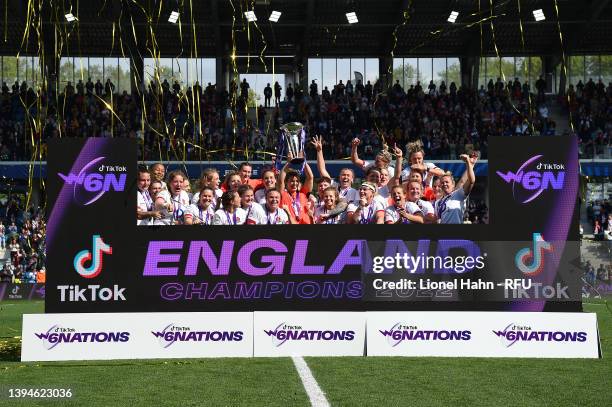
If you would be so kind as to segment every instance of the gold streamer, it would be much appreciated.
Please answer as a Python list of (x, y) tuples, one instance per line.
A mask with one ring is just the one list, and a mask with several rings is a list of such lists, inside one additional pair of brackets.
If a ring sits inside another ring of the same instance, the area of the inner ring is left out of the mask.
[[(410, 0), (408, 4), (407, 10), (402, 10), (402, 22), (395, 26), (392, 32), (393, 40), (393, 44), (390, 51), (390, 57), (393, 61), (395, 51), (398, 41), (397, 32), (399, 28), (406, 25), (411, 16), (408, 10), (410, 10), (412, 5), (412, 0)], [(377, 134), (381, 139), (382, 145), (385, 150), (388, 148), (384, 132), (380, 128), (378, 124), (378, 120), (374, 120), (374, 124)], [(376, 106), (378, 102), (380, 96), (385, 93), (386, 89), (382, 89), (380, 93), (376, 94), (373, 104), (373, 109), (376, 110)], [(388, 66), (387, 75), (391, 77), (391, 85), (394, 80), (392, 76), (393, 72), (392, 64)], [(385, 83), (385, 86), (390, 84)], [(389, 88), (392, 86), (387, 86)]]
[[(568, 75), (567, 74), (567, 68), (566, 57), (563, 39), (563, 36), (559, 20), (559, 12), (558, 7), (557, 0), (554, 0), (556, 19), (557, 26), (559, 35), (562, 58), (562, 68), (567, 82)], [(566, 97), (568, 105), (569, 116), (570, 126), (572, 133), (575, 133), (573, 122), (573, 117), (571, 104), (571, 100), (568, 92), (564, 90)]]
[[(521, 15), (521, 4), (520, 0), (517, 0), (517, 4), (519, 20), (519, 26), (521, 38), (521, 45), (523, 54), (526, 54), (525, 49), (525, 45), (524, 32), (522, 20)], [(529, 113), (530, 117), (534, 117), (533, 104), (532, 106), (531, 92), (528, 92), (528, 103)], [(523, 64), (523, 74), (526, 79), (528, 76), (527, 68), (526, 64)], [(531, 134), (534, 135), (534, 130), (533, 121), (529, 119), (529, 123), (531, 130)]]
[(9, 0), (5, 0), (5, 9), (4, 22), (5, 20), (4, 27), (4, 42), (7, 43), (8, 41), (8, 4)]
[[(494, 9), (492, 1), (494, 0), (489, 0), (490, 6), (490, 11), (491, 15), (489, 20), (491, 29), (493, 43), (496, 55), (499, 65), (499, 72), (503, 82), (506, 84), (503, 89), (507, 94), (507, 98), (508, 102), (516, 112), (520, 115), (522, 115), (520, 111), (512, 101), (512, 98), (510, 94), (508, 94), (507, 87), (507, 80), (504, 72), (502, 68), (502, 59), (497, 45), (495, 33), (495, 29), (493, 23), (493, 11)], [(530, 117), (526, 118), (526, 119), (533, 130), (533, 125)]]

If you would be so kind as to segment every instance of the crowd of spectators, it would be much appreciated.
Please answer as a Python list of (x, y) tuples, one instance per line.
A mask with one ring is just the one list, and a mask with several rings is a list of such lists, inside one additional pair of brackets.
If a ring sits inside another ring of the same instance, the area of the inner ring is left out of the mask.
[(23, 203), (18, 197), (12, 197), (7, 204), (2, 206), (2, 210), (0, 214), (0, 248), (5, 255), (5, 259), (0, 261), (0, 282), (29, 283), (42, 283), (46, 282), (45, 251), (46, 222), (40, 209), (31, 207), (27, 211), (23, 209)]
[[(537, 83), (535, 89), (517, 79), (504, 83), (499, 78), (476, 90), (458, 87), (455, 83), (417, 83), (404, 90), (398, 81), (384, 92), (379, 83), (340, 82), (331, 89), (320, 89), (314, 81), (307, 90), (289, 85), (280, 96), (282, 87), (276, 83), (267, 87), (265, 106), (261, 105), (250, 115), (246, 110), (250, 85), (244, 80), (238, 86), (232, 81), (229, 91), (212, 84), (202, 87), (199, 83), (185, 89), (177, 82), (150, 83), (142, 94), (116, 93), (112, 81), (80, 81), (74, 86), (69, 82), (59, 95), (43, 89), (35, 91), (24, 82), (10, 87), (3, 83), (0, 98), (0, 160), (30, 160), (33, 142), (43, 141), (58, 135), (73, 137), (130, 137), (139, 139), (141, 159), (155, 160), (161, 157), (180, 160), (262, 158), (257, 152), (274, 151), (278, 142), (277, 130), (284, 122), (299, 121), (305, 124), (309, 135), (321, 134), (325, 141), (325, 157), (329, 159), (346, 158), (350, 153), (350, 141), (357, 136), (361, 141), (359, 154), (370, 159), (381, 149), (383, 138), (390, 147), (421, 139), (428, 159), (456, 159), (462, 153), (480, 149), (482, 157), (487, 158), (488, 137), (496, 135), (556, 135), (556, 123), (551, 119), (546, 100)], [(585, 85), (569, 86), (570, 109), (585, 154), (602, 153), (609, 147), (612, 124), (610, 117), (612, 87), (590, 81)]]
[(560, 97), (561, 104), (571, 113), (572, 124), (580, 140), (580, 148), (582, 157), (610, 158), (612, 133), (612, 84), (606, 86), (601, 79), (596, 82), (590, 79), (585, 85), (581, 80), (576, 86), (570, 84), (568, 90), (567, 97)]
[(470, 197), (467, 203), (466, 212), (464, 215), (464, 223), (477, 224), (489, 224), (488, 213), (488, 208), (485, 200)]
[(584, 279), (589, 285), (597, 288), (600, 283), (607, 284), (607, 285), (612, 284), (612, 264), (608, 263), (607, 265), (603, 263), (599, 263), (599, 267), (596, 267), (588, 260), (582, 264), (583, 272), (584, 272), (583, 277)]

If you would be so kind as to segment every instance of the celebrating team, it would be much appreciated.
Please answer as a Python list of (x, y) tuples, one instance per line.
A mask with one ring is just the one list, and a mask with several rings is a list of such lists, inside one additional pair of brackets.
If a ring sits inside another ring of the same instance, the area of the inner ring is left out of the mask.
[(149, 170), (144, 167), (139, 168), (138, 178), (137, 225), (243, 225), (316, 224), (458, 224), (463, 222), (467, 199), (475, 183), (474, 166), (478, 158), (478, 153), (459, 156), (465, 164), (465, 172), (457, 183), (452, 174), (424, 161), (424, 151), (420, 142), (407, 144), (408, 165), (403, 169), (403, 151), (394, 145), (395, 167), (391, 166), (392, 155), (386, 149), (380, 152), (372, 163), (359, 159), (357, 151), (360, 139), (353, 139), (351, 161), (365, 172), (365, 180), (357, 190), (353, 188), (355, 173), (350, 167), (340, 171), (337, 181), (332, 179), (327, 171), (320, 138), (314, 137), (311, 142), (317, 151), (317, 166), (320, 176), (317, 181), (317, 190), (313, 192), (314, 176), (308, 162), (303, 163), (303, 176), (289, 166), (290, 156), (281, 171), (270, 168), (264, 169), (261, 179), (251, 179), (252, 167), (248, 162), (240, 164), (238, 171), (226, 174), (222, 184), (219, 172), (212, 168), (204, 169), (198, 182), (198, 191), (191, 195), (189, 179), (179, 170), (170, 172), (164, 183), (165, 167), (161, 164), (154, 164)]

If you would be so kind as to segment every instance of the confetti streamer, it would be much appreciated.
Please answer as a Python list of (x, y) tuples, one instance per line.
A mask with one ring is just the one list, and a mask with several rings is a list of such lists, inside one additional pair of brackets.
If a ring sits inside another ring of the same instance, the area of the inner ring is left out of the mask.
[[(521, 40), (521, 45), (523, 54), (526, 54), (525, 49), (526, 48), (525, 43), (524, 32), (522, 20), (521, 15), (521, 1), (517, 0), (517, 4), (519, 20), (519, 25)], [(534, 108), (532, 104), (531, 92), (528, 92), (528, 105), (530, 117), (534, 117)], [(524, 78), (528, 77), (527, 67), (525, 63), (523, 63), (523, 72)], [(534, 134), (534, 130), (533, 121), (529, 119), (529, 125), (531, 130), (531, 134)]]
[[(562, 67), (564, 74), (566, 78), (568, 77), (567, 70), (567, 63), (563, 38), (563, 34), (561, 28), (559, 18), (559, 13), (557, 0), (554, 1), (556, 20), (558, 31), (562, 56)], [(571, 132), (575, 133), (573, 122), (573, 117), (570, 97), (569, 92), (565, 92), (566, 94), (566, 99), (568, 104), (569, 118)]]

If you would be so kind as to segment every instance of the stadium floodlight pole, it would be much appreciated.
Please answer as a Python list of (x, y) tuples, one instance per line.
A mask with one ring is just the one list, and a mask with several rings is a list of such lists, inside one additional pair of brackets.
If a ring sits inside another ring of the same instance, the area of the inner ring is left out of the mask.
[(68, 22), (78, 21), (78, 18), (71, 13), (67, 13), (66, 15), (65, 13), (65, 17)]
[(459, 14), (459, 12), (455, 11), (451, 11), (451, 12), (447, 20), (447, 21), (451, 23), (455, 23), (456, 20)]

